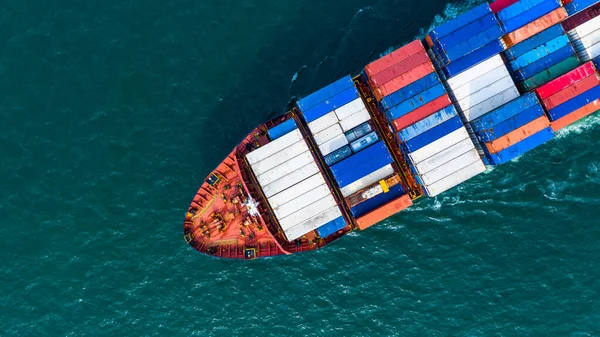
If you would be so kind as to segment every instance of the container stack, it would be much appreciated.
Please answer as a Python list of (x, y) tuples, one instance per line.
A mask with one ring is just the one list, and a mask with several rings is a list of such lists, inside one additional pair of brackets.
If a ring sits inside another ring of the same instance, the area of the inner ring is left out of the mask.
[(284, 123), (269, 130), (269, 134), (273, 140), (246, 155), (246, 159), (252, 170), (267, 200), (287, 239), (292, 241), (325, 225), (337, 224), (340, 229), (347, 226), (340, 209), (306, 142), (298, 128), (294, 126), (289, 132), (284, 133), (291, 123)]
[[(374, 212), (379, 208), (400, 198), (407, 199), (404, 186), (398, 176), (394, 162), (386, 146), (375, 129), (370, 115), (351, 78), (346, 77), (312, 94), (298, 102), (298, 106), (307, 123), (311, 134), (325, 162), (332, 174), (353, 215), (357, 219)], [(368, 227), (364, 221), (358, 222), (361, 229)]]
[(492, 165), (499, 165), (507, 162), (540, 145), (553, 138), (554, 134), (549, 121), (540, 102), (534, 93), (528, 93), (472, 121), (471, 125), (478, 139), (482, 145), (488, 161)]
[(576, 50), (580, 60), (586, 62), (600, 56), (600, 2), (570, 17), (561, 24), (567, 32), (570, 39)]
[(547, 111), (549, 117), (552, 123), (552, 128), (557, 131), (599, 110), (600, 108), (600, 80), (595, 66), (592, 62), (588, 62), (579, 67), (540, 87), (536, 91)]

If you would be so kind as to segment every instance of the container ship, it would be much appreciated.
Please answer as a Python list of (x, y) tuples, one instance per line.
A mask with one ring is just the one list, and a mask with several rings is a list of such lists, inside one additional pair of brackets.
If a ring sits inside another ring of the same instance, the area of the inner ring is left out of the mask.
[(184, 238), (195, 250), (216, 257), (238, 259), (251, 259), (316, 250), (355, 230), (364, 230), (409, 207), (421, 197), (434, 197), (484, 172), (487, 168), (505, 163), (552, 140), (557, 131), (599, 110), (600, 104), (600, 3), (589, 0), (499, 0), (480, 5), (431, 30), (423, 40), (416, 40), (368, 64), (358, 76), (346, 76), (295, 102), (292, 110), (253, 129), (207, 177), (194, 197), (184, 219)]

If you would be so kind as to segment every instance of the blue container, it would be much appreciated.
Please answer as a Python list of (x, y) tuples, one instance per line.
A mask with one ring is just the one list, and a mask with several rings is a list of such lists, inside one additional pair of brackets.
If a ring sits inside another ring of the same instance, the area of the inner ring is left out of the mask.
[(567, 11), (568, 15), (571, 16), (584, 9), (596, 3), (598, 1), (596, 0), (572, 0), (574, 1), (564, 6)]
[(561, 35), (530, 51), (522, 55), (517, 59), (512, 61), (508, 64), (510, 69), (516, 70), (527, 66), (546, 56), (547, 56), (569, 44), (569, 38), (565, 35)]
[(301, 111), (305, 111), (346, 90), (354, 86), (352, 79), (349, 75), (317, 91), (298, 101), (297, 106)]
[(434, 46), (438, 46), (442, 50), (447, 50), (456, 45), (477, 35), (481, 32), (483, 32), (493, 27), (500, 27), (493, 13), (490, 13), (472, 22), (449, 34), (443, 37), (438, 40), (434, 40)]
[(422, 78), (391, 94), (383, 98), (380, 103), (381, 107), (385, 109), (388, 109), (403, 102), (412, 97), (440, 83), (441, 83), (439, 77), (435, 71)]
[(500, 165), (509, 161), (541, 145), (550, 140), (554, 137), (554, 133), (551, 127), (549, 127), (519, 142), (496, 154), (487, 154), (488, 160), (492, 165)]
[(456, 45), (445, 51), (445, 53), (440, 55), (440, 63), (447, 64), (454, 60), (459, 59), (484, 46), (494, 41), (499, 39), (503, 35), (503, 31), (501, 27), (496, 26), (489, 29), (478, 34), (471, 38)]
[(495, 109), (484, 115), (470, 122), (471, 126), (475, 132), (481, 132), (487, 129), (489, 129), (502, 122), (522, 112), (531, 107), (536, 106), (541, 104), (539, 100), (534, 92), (529, 92), (515, 99), (500, 107)]
[(517, 2), (500, 11), (496, 14), (500, 22), (506, 22), (511, 19), (521, 14), (538, 5), (548, 1), (549, 0), (521, 0)]
[(484, 143), (493, 141), (539, 118), (545, 115), (544, 110), (541, 105), (536, 105), (488, 129), (476, 132), (477, 137), (479, 141)]
[(558, 8), (561, 6), (560, 0), (547, 0), (532, 8), (512, 18), (507, 21), (503, 21), (502, 24), (503, 27), (507, 33), (514, 31), (523, 26), (533, 21)]
[(334, 96), (329, 98), (325, 101), (320, 103), (306, 111), (303, 112), (303, 114), (308, 124), (309, 123), (321, 117), (335, 109), (339, 108), (349, 103), (358, 98), (359, 98), (359, 94), (356, 88), (352, 87)]
[(379, 138), (376, 132), (372, 132), (370, 133), (351, 143), (350, 142), (350, 146), (353, 152), (356, 153), (360, 151), (373, 144), (379, 140)]
[(498, 40), (495, 41), (480, 48), (466, 56), (459, 59), (449, 64), (449, 65), (442, 69), (442, 71), (447, 78), (453, 77), (479, 63), (499, 53), (504, 50), (504, 45)]
[(508, 60), (514, 60), (553, 39), (565, 34), (564, 30), (561, 24), (557, 24), (525, 40), (506, 50), (504, 54)]
[(417, 95), (393, 107), (387, 111), (386, 115), (392, 120), (403, 116), (416, 109), (421, 107), (445, 94), (446, 90), (443, 84), (440, 83)]
[(549, 116), (551, 121), (555, 121), (594, 101), (600, 98), (600, 84), (586, 91), (571, 99), (548, 111)]
[(362, 216), (377, 208), (382, 206), (387, 203), (402, 196), (405, 192), (400, 184), (398, 184), (390, 188), (389, 192), (379, 194), (372, 198), (368, 199), (357, 205), (351, 208), (351, 212), (355, 218)]
[(290, 119), (268, 130), (268, 132), (269, 136), (272, 141), (281, 137), (297, 128), (295, 121), (292, 119)]
[(489, 4), (485, 3), (476, 7), (453, 19), (446, 22), (431, 30), (429, 34), (432, 40), (436, 40), (453, 32), (469, 23), (474, 21), (478, 19), (491, 12)]
[(598, 70), (599, 68), (600, 70), (600, 56), (596, 58), (593, 61), (593, 62)]
[(459, 129), (464, 126), (459, 116), (456, 116), (445, 122), (417, 136), (406, 142), (402, 143), (402, 148), (407, 153), (411, 153), (418, 150), (431, 143)]
[(380, 141), (363, 150), (339, 162), (331, 167), (331, 170), (340, 187), (343, 187), (385, 166), (393, 161), (393, 160), (384, 142)]
[(318, 228), (317, 231), (319, 235), (321, 238), (325, 238), (329, 236), (346, 227), (347, 226), (346, 222), (343, 217), (339, 217), (335, 219)]
[(330, 166), (352, 155), (352, 151), (348, 145), (343, 146), (343, 147), (336, 150), (325, 156), (324, 155), (324, 159), (327, 165)]
[(573, 47), (569, 44), (565, 45), (565, 46), (525, 67), (520, 69), (514, 73), (516, 82), (524, 81), (524, 80), (533, 76), (549, 68), (554, 65), (559, 63), (576, 54)]
[(398, 133), (399, 138), (404, 142), (405, 142), (435, 127), (452, 118), (457, 116), (458, 114), (454, 106), (451, 105), (414, 124), (402, 130)]
[(369, 122), (366, 122), (352, 129), (345, 133), (345, 136), (348, 142), (352, 142), (364, 136), (372, 131), (372, 127)]

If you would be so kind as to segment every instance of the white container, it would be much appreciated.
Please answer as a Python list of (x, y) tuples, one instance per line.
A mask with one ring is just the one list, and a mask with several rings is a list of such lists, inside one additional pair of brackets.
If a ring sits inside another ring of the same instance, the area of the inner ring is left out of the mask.
[(337, 207), (337, 204), (332, 195), (329, 195), (321, 199), (317, 200), (305, 207), (283, 218), (278, 219), (282, 229), (286, 230), (304, 222), (312, 218), (328, 209), (333, 207)]
[(480, 160), (460, 170), (454, 174), (443, 179), (429, 186), (425, 186), (425, 190), (428, 196), (434, 197), (460, 184), (485, 171), (486, 169), (485, 165)]
[(359, 125), (371, 119), (370, 115), (366, 109), (362, 109), (340, 121), (340, 127), (341, 125), (343, 131), (346, 132)]
[(317, 145), (321, 145), (332, 139), (341, 135), (343, 135), (343, 132), (339, 124), (337, 124), (337, 123), (323, 130), (318, 133), (313, 135), (313, 137)]
[(476, 149), (472, 149), (472, 150), (466, 153), (462, 154), (439, 167), (436, 168), (420, 176), (422, 183), (428, 186), (449, 176), (454, 174), (459, 171), (463, 168), (481, 160), (478, 152)]
[(577, 34), (580, 37), (584, 37), (591, 33), (600, 29), (600, 16), (596, 16), (596, 17), (578, 26), (574, 29), (573, 29)]
[(262, 186), (270, 184), (272, 182), (277, 180), (310, 163), (314, 163), (314, 158), (311, 152), (306, 152), (302, 154), (291, 159), (276, 167), (257, 176), (257, 179)]
[(340, 191), (344, 197), (347, 197), (370, 185), (375, 183), (390, 176), (394, 174), (394, 170), (391, 164), (389, 164), (375, 171), (360, 179), (341, 188), (340, 187)]
[(268, 198), (269, 203), (273, 209), (281, 206), (310, 191), (320, 186), (325, 184), (325, 180), (321, 174), (316, 174), (304, 180), (303, 180), (292, 186)]
[(514, 85), (509, 88), (493, 96), (482, 102), (467, 110), (463, 110), (463, 114), (467, 120), (467, 121), (471, 121), (482, 116), (487, 113), (505, 104), (520, 96), (517, 88)]
[(596, 43), (596, 44), (588, 48), (586, 48), (584, 57), (582, 58), (586, 59), (585, 61), (596, 58), (596, 57), (600, 56), (600, 43)]
[(575, 45), (579, 45), (583, 47), (584, 48), (589, 48), (596, 44), (600, 41), (600, 29), (599, 29), (581, 38), (573, 43)]
[(306, 141), (302, 140), (283, 150), (256, 163), (251, 164), (252, 169), (256, 176), (258, 176), (282, 164), (291, 159), (304, 153), (309, 151)]
[(491, 84), (486, 87), (482, 87), (477, 90), (470, 95), (457, 102), (460, 107), (462, 111), (466, 111), (496, 95), (510, 88), (515, 87), (513, 80), (510, 76), (507, 76)]
[(320, 173), (320, 171), (316, 163), (313, 162), (300, 168), (287, 176), (279, 179), (267, 185), (261, 185), (263, 192), (267, 198), (272, 196), (293, 186), (303, 180), (307, 179), (315, 174)]
[(423, 175), (441, 166), (455, 158), (476, 148), (475, 147), (471, 139), (467, 138), (430, 157), (415, 165), (413, 165), (419, 174)]
[(446, 81), (451, 88), (458, 88), (470, 82), (479, 77), (483, 74), (485, 74), (494, 69), (499, 67), (504, 64), (504, 63), (500, 55), (498, 54), (478, 64), (455, 76), (451, 78)]
[(465, 127), (461, 127), (461, 128), (415, 151), (407, 155), (415, 165), (427, 159), (460, 142), (470, 137)]
[(286, 148), (303, 139), (302, 135), (298, 129), (295, 130), (255, 150), (247, 154), (246, 157), (249, 164), (254, 164), (264, 159), (269, 157), (278, 152)]
[(458, 88), (452, 88), (451, 92), (455, 99), (459, 101), (498, 81), (510, 75), (505, 65), (496, 68), (487, 73), (486, 73), (470, 82), (467, 83)]
[(358, 98), (353, 101), (335, 110), (334, 110), (339, 120), (342, 120), (361, 110), (366, 108), (362, 100), (362, 98)]
[(342, 133), (343, 134), (339, 135), (320, 145), (319, 146), (322, 155), (325, 156), (330, 153), (348, 144), (348, 142), (344, 134)]
[(312, 231), (333, 220), (342, 216), (341, 212), (337, 206), (328, 209), (321, 213), (316, 215), (310, 219), (294, 227), (284, 230), (284, 233), (288, 241), (292, 241)]
[(277, 208), (273, 208), (274, 213), (278, 219), (284, 218), (289, 215), (311, 204), (316, 201), (321, 199), (327, 196), (332, 194), (327, 185), (322, 185), (304, 194)]
[(339, 121), (334, 111), (332, 111), (321, 117), (307, 124), (310, 130), (313, 135), (327, 128), (332, 126), (339, 122)]

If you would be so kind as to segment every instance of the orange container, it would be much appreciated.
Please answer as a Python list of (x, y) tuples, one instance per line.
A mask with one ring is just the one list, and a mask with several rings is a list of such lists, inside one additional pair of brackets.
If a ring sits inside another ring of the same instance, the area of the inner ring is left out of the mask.
[(535, 35), (544, 30), (564, 20), (568, 17), (566, 10), (562, 7), (561, 7), (539, 18), (516, 30), (504, 36), (503, 39), (507, 46), (507, 47), (511, 47), (524, 40)]
[(425, 50), (420, 40), (416, 40), (396, 50), (389, 54), (384, 56), (377, 60), (369, 64), (365, 67), (365, 71), (367, 75), (372, 76), (405, 59), (421, 51)]
[(588, 104), (564, 117), (561, 118), (551, 123), (551, 127), (555, 132), (579, 120), (600, 110), (600, 98)]
[(511, 132), (506, 135), (491, 142), (485, 143), (485, 145), (490, 154), (495, 154), (519, 142), (544, 129), (550, 126), (550, 122), (546, 116), (543, 116)]
[(394, 65), (370, 77), (371, 82), (376, 86), (380, 86), (405, 73), (415, 68), (424, 63), (431, 63), (431, 62), (426, 52), (423, 50)]
[(356, 219), (357, 224), (359, 229), (364, 230), (385, 219), (411, 206), (412, 206), (412, 199), (407, 195), (405, 195), (388, 203)]
[(600, 80), (595, 76), (590, 76), (569, 86), (553, 95), (542, 101), (544, 106), (549, 110), (565, 102), (590, 89), (600, 84)]
[(429, 47), (433, 47), (433, 42), (430, 36), (428, 34), (425, 38), (426, 42), (427, 43)]
[(449, 96), (446, 93), (425, 105), (405, 115), (394, 120), (392, 123), (396, 131), (397, 132), (421, 120), (446, 107), (450, 105), (451, 103)]
[(415, 68), (384, 84), (375, 90), (380, 95), (378, 96), (382, 98), (387, 96), (394, 92), (399, 90), (404, 87), (433, 72), (435, 68), (431, 62), (427, 62), (420, 65)]

